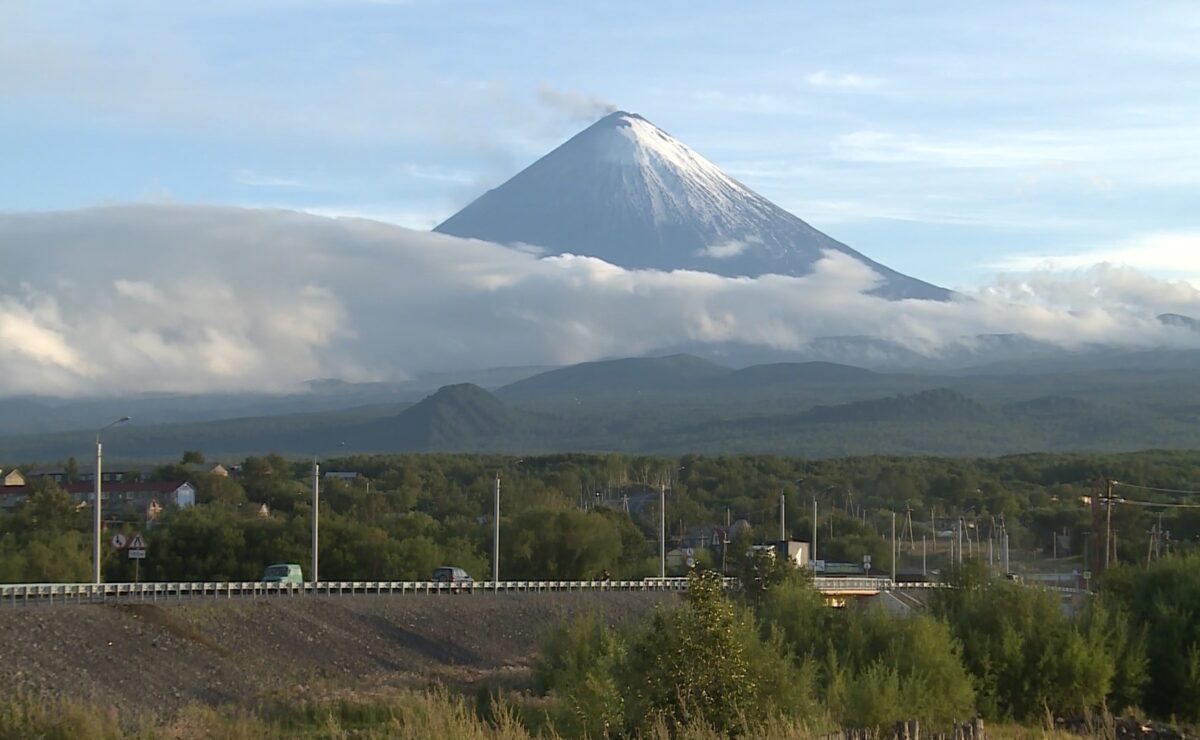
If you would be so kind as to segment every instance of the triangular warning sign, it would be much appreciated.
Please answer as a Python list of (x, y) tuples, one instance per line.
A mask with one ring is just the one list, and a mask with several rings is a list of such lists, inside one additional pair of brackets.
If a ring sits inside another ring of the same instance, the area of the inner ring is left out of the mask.
[(139, 550), (146, 549), (146, 545), (143, 537), (141, 533), (135, 533), (130, 539), (126, 548), (133, 550)]

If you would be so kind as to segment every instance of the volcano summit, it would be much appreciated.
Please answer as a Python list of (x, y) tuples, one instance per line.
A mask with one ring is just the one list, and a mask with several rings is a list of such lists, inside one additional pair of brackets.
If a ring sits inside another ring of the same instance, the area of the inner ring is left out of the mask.
[(735, 180), (705, 158), (637, 114), (620, 111), (604, 117), (493, 190), (486, 193), (435, 228), (437, 232), (507, 244), (522, 243), (560, 252), (593, 256), (626, 268), (689, 269), (731, 276), (756, 276), (764, 274), (807, 275), (826, 249), (844, 253), (868, 265), (883, 278), (874, 294), (890, 299), (912, 298), (946, 300), (949, 291), (897, 272), (870, 259), (816, 229)]

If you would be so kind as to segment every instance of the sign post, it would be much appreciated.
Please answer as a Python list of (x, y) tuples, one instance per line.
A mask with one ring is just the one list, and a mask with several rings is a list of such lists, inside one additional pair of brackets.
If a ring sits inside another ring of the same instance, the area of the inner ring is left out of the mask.
[[(146, 557), (146, 544), (141, 532), (134, 534), (129, 540), (127, 546), (127, 551), (129, 559), (133, 560), (135, 565), (135, 583), (139, 582), (140, 561)], [(114, 537), (114, 545), (116, 538)]]

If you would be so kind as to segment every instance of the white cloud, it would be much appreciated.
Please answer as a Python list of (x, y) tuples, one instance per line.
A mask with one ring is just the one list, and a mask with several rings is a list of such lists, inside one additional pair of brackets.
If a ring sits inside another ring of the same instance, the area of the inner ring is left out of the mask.
[(474, 184), (478, 178), (474, 175), (465, 172), (443, 169), (445, 168), (423, 166), (413, 163), (408, 163), (402, 166), (402, 171), (409, 176), (417, 179), (438, 182), (461, 184)]
[(745, 240), (732, 240), (719, 244), (710, 245), (696, 252), (697, 256), (720, 260), (735, 257), (741, 255), (755, 244), (761, 244), (761, 240), (754, 238), (750, 238)]
[(852, 73), (835, 73), (825, 70), (819, 70), (807, 75), (805, 79), (809, 85), (818, 88), (852, 91), (864, 91), (877, 89), (881, 84), (881, 79)]
[(289, 389), (310, 378), (383, 379), (452, 368), (569, 363), (616, 355), (636, 355), (677, 346), (731, 343), (799, 350), (816, 337), (855, 335), (881, 337), (933, 357), (975, 335), (1017, 332), (1070, 347), (1091, 341), (1143, 346), (1200, 341), (1200, 336), (1159, 326), (1153, 316), (1165, 311), (1200, 316), (1200, 292), (1127, 269), (1003, 276), (977, 293), (952, 302), (886, 301), (866, 294), (880, 278), (867, 266), (839, 253), (829, 253), (806, 277), (725, 278), (701, 272), (632, 271), (583, 256), (542, 257), (505, 247), (352, 218), (332, 219), (285, 211), (165, 205), (0, 216), (0, 259), (9, 269), (0, 280), (0, 394), (47, 392), (66, 394), (177, 390)]
[(1127, 267), (1152, 275), (1168, 278), (1189, 280), (1200, 287), (1200, 231), (1150, 234), (1105, 247), (1074, 252), (1050, 253), (1029, 253), (1008, 255), (987, 265), (991, 269), (1007, 272), (1079, 270), (1102, 264), (1117, 267)]
[(310, 187), (308, 183), (298, 178), (271, 175), (243, 169), (234, 173), (233, 178), (237, 183), (257, 187), (302, 188)]
[(1200, 143), (1200, 127), (1184, 124), (1102, 128), (977, 130), (956, 135), (949, 132), (940, 136), (861, 129), (834, 137), (830, 152), (835, 159), (860, 163), (913, 165), (952, 169), (1017, 170), (1021, 176), (1016, 188), (1022, 192), (1044, 180), (1065, 178), (1078, 182), (1081, 189), (1105, 193), (1124, 186), (1176, 186), (1200, 184), (1200, 171), (1193, 167), (1180, 167), (1180, 163), (1191, 162)]

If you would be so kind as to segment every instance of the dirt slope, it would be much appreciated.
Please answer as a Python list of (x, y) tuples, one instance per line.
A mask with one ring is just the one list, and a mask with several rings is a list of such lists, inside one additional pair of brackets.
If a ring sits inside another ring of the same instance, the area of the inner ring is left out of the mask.
[(42, 694), (94, 700), (128, 711), (168, 715), (187, 703), (250, 703), (276, 690), (310, 687), (347, 687), (430, 682), (520, 681), (524, 678), (546, 632), (566, 617), (592, 611), (611, 624), (638, 618), (676, 597), (666, 593), (601, 593), (371, 596), (186, 602), (181, 604), (67, 605), (21, 608), (0, 612), (0, 686)]

